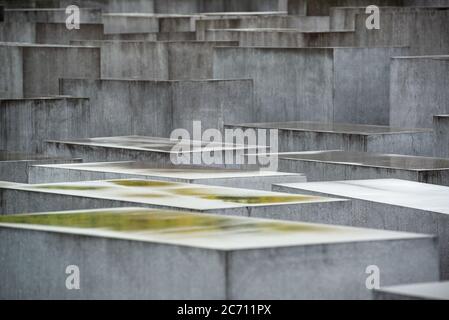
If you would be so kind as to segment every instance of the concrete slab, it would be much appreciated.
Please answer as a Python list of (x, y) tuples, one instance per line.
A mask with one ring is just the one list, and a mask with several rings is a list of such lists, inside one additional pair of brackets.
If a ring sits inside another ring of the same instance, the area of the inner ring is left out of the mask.
[[(14, 9), (5, 9), (5, 21), (27, 22), (54, 23), (65, 23), (68, 16), (65, 8), (18, 8)], [(80, 23), (102, 23), (102, 12), (100, 8), (86, 8), (80, 7)]]
[(332, 217), (326, 221), (319, 221), (323, 223), (350, 225), (381, 229), (423, 233), (438, 235), (439, 239), (441, 275), (443, 279), (449, 279), (449, 188), (447, 187), (394, 179), (374, 179), (372, 180), (358, 180), (327, 182), (317, 182), (274, 185), (273, 189), (277, 191), (338, 197), (350, 199), (353, 207), (351, 216), (339, 217)]
[(391, 57), (397, 54), (407, 54), (408, 48), (381, 48), (275, 48), (215, 48), (214, 73), (215, 78), (254, 78), (255, 104), (259, 109), (258, 122), (299, 120), (308, 121), (343, 122), (348, 123), (389, 125), (390, 111), (389, 107), (390, 83), (390, 65)]
[(191, 132), (195, 120), (201, 121), (202, 128), (212, 128), (223, 130), (224, 123), (234, 122), (238, 119), (254, 119), (255, 115), (253, 104), (253, 85), (252, 80), (196, 80), (174, 81), (112, 80), (61, 79), (60, 84), (60, 90), (61, 94), (79, 97), (89, 97), (91, 104), (91, 112), (92, 116), (89, 122), (89, 127), (95, 132), (91, 132), (93, 137), (97, 137), (135, 134), (140, 135), (162, 136), (169, 137), (174, 129), (183, 128)]
[(0, 43), (0, 99), (11, 99), (29, 97), (39, 97), (59, 94), (59, 78), (65, 77), (86, 78), (98, 78), (100, 75), (100, 49), (96, 48), (56, 45), (44, 45), (12, 43)]
[(0, 100), (0, 150), (8, 150), (35, 153), (43, 152), (43, 145), (45, 140), (54, 139), (62, 139), (85, 138), (91, 136), (89, 130), (88, 124), (91, 116), (89, 100), (85, 98), (57, 97), (50, 97), (46, 98), (36, 98), (9, 100)]
[[(72, 41), (71, 44), (85, 46), (101, 46), (101, 78), (116, 78), (170, 80), (213, 79), (213, 57), (214, 47), (219, 46), (237, 46), (238, 42), (217, 41), (219, 42), (182, 41), (170, 42), (124, 41)], [(192, 62), (187, 64), (186, 61)]]
[(449, 106), (447, 102), (449, 99), (449, 55), (443, 56), (396, 57), (392, 59), (390, 85), (390, 121), (392, 126), (407, 126), (425, 128), (432, 128), (434, 115), (449, 113)]
[(326, 151), (295, 152), (279, 154), (279, 168), (281, 171), (294, 172), (300, 172), (306, 174), (308, 181), (322, 181), (341, 180), (392, 178), (449, 186), (449, 159), (425, 157), (408, 156), (393, 154), (382, 154), (336, 150)]
[[(140, 179), (123, 179), (119, 180), (108, 180), (73, 182), (46, 184), (22, 184), (10, 182), (0, 182), (1, 214), (14, 214), (20, 212), (31, 212), (107, 208), (133, 206), (173, 210), (194, 211), (227, 215), (252, 217), (262, 216), (272, 219), (307, 221), (309, 216), (320, 215), (342, 215), (350, 209), (350, 202), (345, 200), (322, 197), (307, 196), (265, 191), (222, 187), (207, 185)], [(285, 219), (286, 215), (291, 218)]]
[(387, 153), (417, 155), (428, 155), (433, 153), (433, 131), (430, 129), (415, 129), (397, 128), (385, 126), (361, 125), (334, 123), (297, 121), (295, 122), (281, 122), (263, 123), (241, 124), (227, 127), (240, 128), (255, 128), (278, 129), (279, 139), (279, 152), (292, 152), (320, 150), (335, 150), (335, 148), (348, 151), (379, 153)]
[(436, 156), (440, 156), (442, 157), (449, 158), (449, 115), (438, 115), (434, 117), (434, 129), (436, 137), (435, 144), (435, 152)]
[(28, 183), (29, 179), (29, 169), (32, 165), (36, 164), (44, 164), (67, 163), (81, 162), (81, 159), (59, 158), (54, 158), (38, 154), (29, 154), (0, 150), (0, 180), (7, 181), (22, 183)]
[(70, 5), (76, 5), (81, 8), (84, 7), (89, 7), (100, 8), (103, 12), (107, 13), (122, 12), (141, 12), (150, 13), (154, 12), (154, 0), (59, 0), (58, 7), (65, 8)]
[(134, 160), (150, 162), (159, 166), (173, 163), (171, 158), (175, 158), (181, 154), (188, 155), (189, 164), (198, 164), (202, 166), (206, 166), (203, 160), (205, 155), (213, 157), (219, 157), (220, 163), (212, 164), (209, 166), (216, 167), (259, 169), (257, 165), (253, 165), (244, 159), (240, 162), (236, 162), (247, 152), (256, 153), (260, 150), (260, 146), (253, 146), (249, 145), (191, 140), (184, 140), (182, 144), (176, 139), (142, 136), (124, 136), (120, 137), (111, 137), (69, 140), (62, 141), (52, 140), (46, 142), (46, 153), (52, 155), (74, 155), (76, 154), (86, 162), (103, 161), (125, 161)]
[(424, 283), (401, 285), (396, 286), (384, 287), (381, 289), (373, 291), (375, 300), (449, 300), (449, 282), (433, 282), (431, 283)]
[(91, 40), (102, 39), (104, 33), (104, 29), (103, 24), (87, 23), (81, 24), (79, 29), (68, 30), (65, 23), (35, 23), (36, 33), (36, 38), (33, 42), (37, 43), (46, 44), (60, 44), (69, 45), (71, 40)]
[[(436, 281), (438, 276), (436, 242), (430, 236), (313, 224), (275, 221), (134, 208), (42, 213), (0, 217), (0, 253), (4, 260), (0, 292), (1, 299), (369, 299), (371, 294), (365, 285), (365, 268), (374, 263), (382, 269), (382, 283), (389, 285), (407, 282)], [(76, 263), (82, 274), (80, 290), (67, 290), (64, 285), (66, 274), (57, 271)], [(47, 266), (34, 273), (25, 272), (30, 264)], [(340, 275), (329, 280), (328, 274)], [(409, 263), (402, 263), (405, 254)], [(58, 245), (48, 246), (43, 243), (54, 243)], [(31, 282), (35, 284), (31, 288), (26, 284)]]
[(279, 172), (223, 169), (219, 170), (210, 168), (191, 166), (185, 166), (165, 165), (159, 167), (147, 162), (128, 161), (126, 162), (110, 162), (88, 163), (77, 165), (58, 166), (48, 165), (50, 166), (40, 165), (31, 167), (28, 173), (29, 178), (27, 183), (43, 183), (77, 181), (115, 179), (133, 179), (140, 178), (144, 179), (188, 183), (196, 183), (200, 184), (221, 186), (243, 188), (270, 191), (273, 183), (306, 182), (306, 177), (301, 174)]
[(402, 0), (288, 0), (288, 14), (296, 14), (314, 16), (329, 16), (330, 10), (333, 7), (346, 7), (365, 6), (365, 8), (370, 5), (385, 6), (395, 6), (402, 5)]

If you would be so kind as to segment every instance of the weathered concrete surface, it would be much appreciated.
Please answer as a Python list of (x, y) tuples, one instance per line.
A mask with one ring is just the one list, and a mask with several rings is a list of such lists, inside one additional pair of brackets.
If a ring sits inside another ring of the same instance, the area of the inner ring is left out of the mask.
[(30, 43), (35, 42), (36, 35), (35, 24), (33, 23), (4, 22), (0, 22), (0, 42), (26, 42)]
[(71, 40), (91, 40), (102, 39), (103, 35), (103, 24), (96, 24), (88, 23), (80, 25), (80, 29), (67, 30), (66, 23), (36, 23), (36, 38), (35, 42), (45, 44), (64, 44), (69, 45)]
[(389, 125), (390, 112), (389, 105), (390, 75), (390, 62), (392, 56), (409, 52), (407, 48), (385, 48), (326, 48), (315, 49), (305, 48), (301, 49), (283, 48), (215, 48), (214, 73), (215, 78), (253, 78), (255, 86), (255, 104), (260, 111), (257, 121), (290, 121), (295, 120), (337, 122), (364, 124)]
[(179, 80), (202, 79), (213, 79), (213, 57), (214, 47), (219, 46), (237, 46), (238, 42), (202, 42), (198, 41), (172, 42), (122, 41), (72, 41), (71, 43), (75, 45), (82, 45), (101, 46), (101, 78), (108, 78), (152, 79), (159, 80)]
[(422, 56), (418, 57), (400, 57), (392, 59), (390, 85), (390, 123), (394, 126), (405, 126), (421, 128), (432, 128), (433, 115), (449, 113), (449, 56)]
[(447, 159), (386, 154), (380, 154), (360, 152), (341, 151), (337, 150), (335, 151), (321, 151), (299, 152), (283, 154), (279, 154), (279, 170), (289, 172), (300, 172), (306, 174), (308, 181), (327, 181), (338, 180), (369, 179), (392, 178), (449, 186), (449, 160)]
[(254, 79), (254, 99), (257, 121), (273, 121), (304, 120), (332, 121), (333, 112), (333, 49), (327, 49), (245, 48), (216, 48), (214, 59), (214, 78), (250, 78)]
[(434, 117), (434, 129), (436, 138), (435, 141), (435, 145), (434, 149), (435, 151), (435, 155), (447, 158), (449, 158), (449, 115), (439, 115)]
[(59, 0), (58, 6), (64, 8), (70, 5), (76, 5), (82, 8), (93, 7), (102, 9), (102, 11), (106, 13), (125, 12), (139, 12), (150, 13), (154, 12), (154, 0)]
[(98, 78), (100, 75), (100, 48), (95, 48), (57, 45), (40, 45), (9, 43), (0, 43), (0, 56), (1, 60), (0, 67), (0, 99), (10, 99), (28, 97), (39, 97), (59, 94), (59, 78), (65, 77), (86, 78)]
[(351, 215), (327, 217), (323, 219), (316, 219), (321, 223), (339, 224), (381, 229), (423, 233), (437, 235), (439, 239), (440, 267), (442, 279), (449, 279), (449, 187), (393, 179), (359, 180), (328, 182), (316, 182), (292, 184), (274, 185), (273, 189), (277, 191), (326, 196), (349, 198), (353, 207)]
[[(30, 8), (26, 9), (5, 9), (5, 21), (25, 22), (58, 23), (66, 23), (67, 18), (68, 16), (65, 8)], [(102, 13), (101, 9), (97, 8), (88, 8), (80, 7), (80, 23), (102, 23)]]
[(173, 0), (169, 1), (163, 0), (154, 0), (155, 12), (158, 13), (183, 14), (189, 14), (203, 12), (250, 12), (287, 11), (287, 0), (186, 0)]
[(307, 15), (312, 16), (329, 16), (331, 6), (332, 7), (349, 7), (364, 6), (365, 8), (370, 5), (385, 6), (397, 6), (402, 4), (402, 0), (288, 0), (288, 13), (291, 14)]
[(57, 158), (52, 158), (47, 156), (36, 154), (27, 154), (14, 152), (0, 151), (0, 180), (4, 181), (8, 181), (22, 183), (28, 183), (29, 179), (29, 170), (31, 166), (41, 164), (55, 164), (81, 162), (81, 159)]
[(374, 299), (379, 300), (449, 300), (449, 282), (433, 282), (431, 283), (426, 283), (410, 284), (394, 286), (384, 287), (373, 291), (373, 295)]
[(192, 183), (270, 191), (273, 183), (306, 182), (306, 177), (302, 174), (278, 172), (241, 170), (218, 169), (190, 166), (177, 166), (168, 164), (160, 167), (148, 162), (142, 162), (133, 161), (129, 162), (111, 162), (87, 163), (79, 165), (57, 166), (51, 166), (39, 165), (30, 167), (28, 173), (29, 178), (27, 183), (44, 183), (78, 181), (100, 180), (113, 179), (144, 179), (188, 183)]
[(434, 137), (433, 130), (429, 129), (413, 129), (399, 128), (384, 126), (360, 125), (334, 123), (312, 122), (299, 122), (269, 123), (259, 123), (232, 125), (228, 125), (229, 128), (245, 128), (278, 129), (279, 143), (279, 152), (292, 152), (318, 150), (333, 150), (338, 149), (350, 151), (377, 153), (387, 153), (428, 156), (433, 154), (433, 145)]
[(299, 220), (314, 215), (343, 215), (350, 210), (350, 201), (331, 198), (296, 195), (276, 192), (220, 187), (208, 185), (178, 183), (137, 179), (138, 180), (107, 180), (28, 185), (9, 182), (0, 182), (1, 214), (14, 214), (18, 212), (32, 212), (89, 209), (134, 206), (167, 210), (188, 211), (226, 215), (251, 217), (259, 215), (274, 219), (278, 217), (291, 215), (290, 220)]
[(88, 99), (84, 98), (74, 98), (59, 97), (55, 98), (43, 98), (12, 100), (0, 100), (0, 150), (17, 151), (31, 153), (39, 153), (43, 151), (43, 144), (45, 140), (54, 139), (63, 139), (86, 138), (90, 136), (89, 126), (88, 126), (91, 115), (90, 105)]
[[(51, 213), (43, 214), (38, 226), (28, 223), (40, 218), (35, 215), (1, 217), (0, 252), (5, 262), (1, 278), (0, 298), (6, 299), (251, 299), (371, 299), (371, 292), (365, 287), (365, 266), (375, 263), (383, 270), (382, 284), (391, 285), (407, 282), (437, 281), (438, 273), (436, 241), (430, 236), (303, 223), (275, 222), (269, 220), (226, 217), (193, 213), (182, 213), (132, 208)], [(60, 269), (75, 263), (82, 273), (80, 290), (67, 290), (65, 286), (66, 276)], [(148, 222), (139, 231), (144, 235), (139, 237), (131, 231), (116, 229), (109, 221), (116, 221), (122, 225), (141, 225), (142, 220)], [(47, 266), (32, 273), (28, 272), (29, 263)], [(76, 220), (87, 216), (90, 223), (79, 226)], [(409, 263), (401, 263), (403, 255), (407, 255)], [(329, 281), (328, 274), (339, 274)], [(154, 231), (152, 225), (162, 226)], [(27, 285), (30, 281), (34, 284), (31, 288)], [(186, 237), (186, 227), (190, 231)], [(45, 243), (55, 243), (51, 247)]]
[(61, 94), (90, 98), (92, 116), (89, 122), (89, 127), (95, 132), (95, 136), (125, 135), (136, 134), (169, 137), (173, 129), (184, 128), (190, 131), (194, 120), (201, 120), (203, 128), (214, 128), (222, 130), (225, 123), (234, 122), (238, 119), (254, 118), (253, 100), (252, 93), (253, 85), (251, 80), (160, 81), (103, 80), (64, 79), (61, 82)]

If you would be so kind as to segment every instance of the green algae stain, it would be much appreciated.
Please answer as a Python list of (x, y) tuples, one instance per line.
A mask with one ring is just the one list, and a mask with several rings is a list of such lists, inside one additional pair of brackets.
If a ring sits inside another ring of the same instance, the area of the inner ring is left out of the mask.
[(109, 183), (112, 183), (116, 185), (127, 187), (167, 187), (176, 185), (176, 183), (164, 181), (148, 180), (110, 180)]
[(277, 195), (251, 196), (225, 195), (227, 194), (214, 194), (205, 189), (197, 188), (176, 188), (169, 191), (178, 195), (199, 197), (200, 198), (210, 200), (217, 200), (227, 202), (242, 204), (266, 204), (283, 203), (302, 202), (313, 201), (319, 199), (319, 198), (313, 196), (297, 195)]
[(70, 213), (60, 213), (25, 215), (0, 216), (0, 223), (7, 223), (50, 226), (57, 227), (103, 229), (120, 232), (155, 232), (167, 234), (189, 234), (193, 235), (198, 234), (216, 232), (226, 232), (251, 234), (258, 233), (262, 234), (267, 233), (293, 233), (316, 232), (328, 232), (333, 231), (331, 227), (316, 225), (297, 223), (291, 223), (272, 221), (255, 221), (236, 219), (231, 217), (196, 214), (157, 210), (147, 212), (140, 210), (123, 210), (118, 213), (106, 210), (96, 211)]

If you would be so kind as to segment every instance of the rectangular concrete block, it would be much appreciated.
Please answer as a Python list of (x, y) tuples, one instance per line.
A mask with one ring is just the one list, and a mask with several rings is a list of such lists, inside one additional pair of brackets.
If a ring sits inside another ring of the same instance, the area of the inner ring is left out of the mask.
[(449, 115), (439, 115), (434, 117), (434, 129), (436, 138), (435, 141), (435, 155), (447, 158), (449, 158)]
[[(382, 282), (388, 286), (408, 282), (437, 281), (438, 266), (435, 240), (430, 236), (353, 228), (231, 217), (220, 217), (213, 215), (132, 208), (123, 208), (20, 215), (0, 218), (0, 252), (5, 262), (1, 276), (0, 298), (6, 299), (251, 299), (371, 299), (371, 293), (365, 286), (365, 266), (375, 263), (383, 270)], [(57, 271), (75, 263), (83, 274), (79, 290), (67, 290), (65, 286), (65, 274)], [(26, 271), (30, 264), (47, 266), (32, 273)], [(328, 274), (340, 275), (329, 280)], [(405, 254), (409, 263), (400, 260)], [(30, 289), (27, 285), (30, 281), (35, 284)]]
[(242, 124), (226, 127), (233, 128), (278, 129), (279, 152), (291, 152), (321, 150), (335, 150), (336, 148), (347, 151), (378, 153), (386, 153), (429, 156), (433, 154), (433, 143), (434, 137), (433, 130), (429, 129), (411, 129), (369, 125), (359, 125), (336, 123), (298, 121), (284, 122)]
[(449, 56), (422, 56), (420, 57), (399, 57), (392, 59), (390, 85), (390, 121), (392, 126), (405, 126), (421, 128), (432, 128), (434, 115), (449, 113), (449, 105), (447, 102), (449, 98)]
[(78, 45), (101, 46), (102, 78), (119, 78), (169, 80), (213, 79), (213, 57), (214, 47), (219, 46), (237, 46), (238, 42), (228, 42), (224, 41), (214, 42), (184, 41), (168, 42), (127, 41), (72, 41), (71, 44)]
[(104, 13), (137, 12), (150, 13), (154, 12), (154, 0), (59, 0), (59, 7), (65, 8), (70, 5), (76, 5), (82, 8), (100, 8)]
[[(65, 8), (28, 8), (24, 9), (7, 9), (5, 13), (5, 21), (27, 22), (52, 23), (64, 23), (65, 25), (68, 16)], [(101, 9), (97, 8), (88, 8), (80, 7), (80, 23), (102, 23), (102, 13)]]
[(34, 42), (44, 44), (60, 44), (69, 45), (71, 40), (93, 40), (102, 39), (104, 32), (103, 24), (87, 23), (80, 24), (80, 28), (76, 29), (68, 30), (65, 22), (63, 23), (35, 23), (36, 33), (36, 38)]
[(331, 121), (333, 113), (333, 49), (325, 49), (246, 48), (216, 48), (214, 59), (214, 78), (254, 78), (254, 101), (257, 112), (257, 121), (287, 121), (293, 119), (325, 121)]
[(1, 72), (0, 85), (1, 99), (9, 99), (29, 97), (40, 97), (59, 94), (59, 78), (67, 77), (84, 78), (98, 78), (100, 75), (100, 49), (96, 48), (56, 45), (43, 45), (0, 43)]
[(439, 239), (441, 275), (443, 279), (449, 279), (449, 215), (449, 188), (447, 187), (395, 179), (375, 179), (371, 180), (358, 180), (327, 182), (317, 182), (275, 185), (273, 189), (280, 192), (305, 193), (323, 196), (343, 197), (351, 200), (352, 208), (352, 216), (334, 217), (321, 223), (339, 224), (381, 229), (423, 233), (437, 235)]
[(430, 283), (425, 283), (407, 284), (395, 286), (381, 287), (383, 288), (373, 291), (373, 295), (374, 299), (379, 300), (449, 300), (449, 282), (432, 282)]
[(45, 140), (54, 139), (62, 139), (85, 138), (90, 136), (88, 124), (91, 114), (89, 101), (85, 98), (76, 98), (57, 97), (53, 98), (44, 98), (9, 100), (0, 100), (0, 150), (18, 151), (32, 153), (39, 153), (43, 151), (43, 145)]
[(289, 172), (300, 172), (305, 174), (309, 181), (325, 181), (340, 180), (369, 179), (392, 178), (449, 186), (449, 159), (425, 157), (357, 152), (336, 150), (334, 151), (320, 151), (298, 152), (279, 154), (279, 170)]
[(288, 14), (296, 14), (314, 16), (328, 16), (331, 8), (334, 7), (349, 7), (362, 6), (366, 7), (370, 5), (385, 6), (397, 6), (402, 4), (402, 0), (288, 0)]
[(301, 174), (280, 172), (242, 170), (218, 169), (190, 166), (186, 166), (164, 165), (159, 167), (151, 163), (145, 162), (129, 161), (127, 162), (111, 162), (87, 163), (76, 165), (38, 165), (30, 167), (28, 171), (28, 179), (27, 183), (44, 183), (78, 181), (114, 179), (142, 179), (201, 184), (251, 189), (270, 191), (273, 183), (306, 182), (306, 177)]
[(0, 42), (24, 42), (31, 43), (35, 42), (36, 36), (36, 29), (34, 23), (30, 23), (10, 21), (9, 22), (3, 21), (5, 22), (0, 22)]
[(104, 180), (30, 185), (7, 182), (0, 182), (1, 214), (13, 214), (21, 212), (32, 212), (120, 207), (133, 206), (173, 210), (195, 211), (225, 215), (254, 217), (261, 216), (272, 219), (285, 219), (280, 217), (290, 216), (287, 220), (295, 220), (300, 221), (304, 217), (316, 215), (344, 215), (350, 208), (350, 201), (332, 198), (297, 195), (267, 191), (223, 187), (207, 185), (140, 179), (122, 179), (120, 180)]
[(81, 159), (59, 158), (54, 158), (38, 154), (30, 154), (4, 151), (0, 151), (0, 180), (4, 181), (8, 181), (22, 183), (28, 183), (29, 179), (29, 169), (32, 165), (45, 164), (66, 163), (81, 162)]
[[(140, 136), (123, 136), (59, 141), (55, 140), (46, 141), (46, 153), (53, 155), (72, 155), (76, 154), (85, 161), (93, 162), (98, 161), (125, 161), (134, 160), (150, 162), (155, 165), (182, 164), (216, 167), (223, 167), (235, 169), (259, 169), (259, 166), (243, 159), (242, 158), (245, 153), (259, 153), (260, 147), (246, 144), (203, 141), (194, 137), (189, 140), (182, 136), (182, 140), (156, 137)], [(213, 157), (213, 163), (207, 163), (203, 160), (205, 156)], [(180, 156), (181, 152), (184, 157), (181, 162)]]
[(233, 122), (239, 119), (251, 119), (255, 118), (252, 95), (253, 85), (251, 80), (209, 80), (187, 81), (151, 81), (62, 79), (60, 94), (90, 98), (92, 114), (89, 125), (94, 132), (93, 137), (99, 137), (115, 135), (129, 135), (136, 134), (169, 137), (173, 129), (183, 128), (191, 132), (192, 120), (199, 120), (204, 128), (213, 128), (222, 130), (225, 123)]

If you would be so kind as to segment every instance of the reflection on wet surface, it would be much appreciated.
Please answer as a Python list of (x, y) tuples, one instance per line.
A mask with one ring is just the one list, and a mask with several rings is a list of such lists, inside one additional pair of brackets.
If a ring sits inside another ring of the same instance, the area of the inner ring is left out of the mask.
[(395, 128), (386, 126), (364, 125), (351, 124), (329, 123), (302, 121), (296, 121), (294, 122), (282, 122), (260, 123), (241, 124), (236, 126), (261, 128), (286, 130), (309, 131), (326, 132), (345, 133), (362, 134), (360, 135), (371, 134), (385, 134), (392, 133), (415, 132), (430, 132), (432, 129), (417, 129)]
[(415, 170), (449, 169), (449, 159), (411, 156), (383, 154), (375, 154), (359, 152), (339, 151), (320, 151), (318, 152), (305, 152), (284, 154), (279, 157), (282, 159), (307, 160), (345, 164), (381, 167), (395, 168)]
[(231, 250), (278, 247), (318, 244), (379, 240), (414, 238), (419, 237), (415, 235), (394, 232), (297, 222), (214, 215), (198, 213), (137, 208), (114, 208), (33, 214), (0, 216), (0, 228), (28, 228), (34, 230), (42, 230), (63, 233), (80, 234), (95, 237), (125, 239), (129, 240), (154, 242), (221, 250)]

